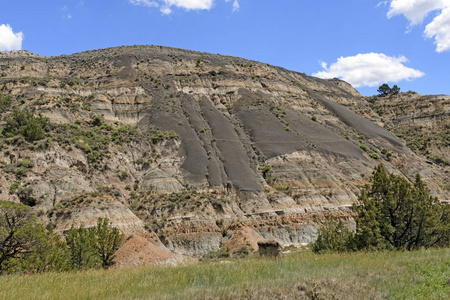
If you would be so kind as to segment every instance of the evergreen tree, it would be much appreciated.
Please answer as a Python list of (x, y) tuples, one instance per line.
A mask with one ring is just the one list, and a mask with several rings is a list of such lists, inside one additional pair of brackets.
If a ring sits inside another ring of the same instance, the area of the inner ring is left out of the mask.
[(3, 129), (3, 135), (8, 136), (6, 137), (14, 136), (18, 134), (22, 134), (28, 142), (32, 142), (41, 139), (45, 137), (45, 131), (49, 125), (49, 120), (47, 117), (43, 117), (40, 113), (38, 116), (34, 116), (34, 114), (27, 109), (21, 110), (14, 109), (11, 115), (11, 117), (6, 120), (6, 125)]
[(96, 226), (91, 228), (86, 228), (81, 224), (78, 228), (72, 225), (71, 229), (66, 232), (66, 239), (70, 254), (71, 261), (74, 268), (79, 269), (96, 268), (101, 266), (105, 268), (113, 265), (114, 255), (120, 245), (123, 236), (117, 228), (113, 227), (109, 220), (106, 218), (99, 218)]
[(400, 88), (396, 85), (394, 85), (390, 91), (393, 95), (397, 95), (400, 91)]
[(9, 272), (12, 273), (40, 273), (50, 271), (67, 271), (71, 270), (70, 258), (66, 243), (60, 240), (59, 236), (51, 231), (48, 231), (45, 235), (46, 238), (42, 239), (39, 244), (33, 247), (31, 251), (26, 256), (20, 257), (20, 259), (11, 260), (7, 263)]
[(377, 91), (379, 94), (379, 96), (385, 96), (389, 94), (391, 90), (391, 89), (388, 84), (385, 83), (381, 85), (377, 90)]
[(429, 247), (443, 243), (446, 235), (450, 234), (449, 227), (448, 211), (449, 207), (440, 203), (437, 198), (430, 196), (419, 175), (417, 175), (413, 186), (403, 177), (387, 173), (384, 167), (380, 164), (376, 168), (371, 179), (371, 185), (364, 187), (359, 198), (359, 203), (353, 207), (357, 214), (355, 218), (356, 224), (356, 240), (359, 249), (404, 249), (409, 250), (421, 247)]
[(353, 247), (352, 233), (345, 225), (341, 220), (337, 220), (329, 218), (325, 220), (323, 227), (319, 228), (317, 240), (313, 243), (312, 247), (312, 251), (316, 253), (333, 252), (343, 252), (347, 251)]
[[(450, 206), (440, 203), (437, 198), (431, 196), (419, 175), (415, 177), (415, 183), (411, 184), (408, 180), (401, 176), (387, 173), (381, 163), (375, 169), (370, 180), (370, 184), (363, 188), (357, 202), (352, 208), (355, 213), (356, 231), (352, 234), (346, 234), (341, 225), (338, 226), (332, 223), (325, 223), (323, 228), (319, 229), (319, 236), (312, 249), (317, 253), (323, 250), (342, 251), (342, 246), (348, 250), (380, 250), (384, 249), (391, 250), (413, 250), (421, 247), (450, 246)], [(337, 241), (342, 244), (337, 246)]]
[(94, 247), (102, 262), (102, 267), (106, 268), (113, 265), (114, 254), (118, 249), (120, 245), (123, 236), (117, 228), (113, 227), (109, 220), (106, 218), (99, 218), (98, 221), (97, 226), (93, 228), (94, 240)]
[(72, 225), (70, 229), (66, 232), (65, 236), (70, 255), (70, 261), (73, 268), (79, 270), (84, 269), (95, 268), (100, 267), (101, 262), (94, 248), (94, 237), (91, 231), (82, 224), (80, 224), (78, 228)]
[(48, 232), (43, 225), (37, 222), (36, 218), (31, 212), (29, 207), (20, 203), (0, 200), (0, 275), (3, 271), (16, 268), (20, 262), (24, 262), (38, 252), (42, 252), (48, 246), (50, 241), (53, 241), (55, 237)]

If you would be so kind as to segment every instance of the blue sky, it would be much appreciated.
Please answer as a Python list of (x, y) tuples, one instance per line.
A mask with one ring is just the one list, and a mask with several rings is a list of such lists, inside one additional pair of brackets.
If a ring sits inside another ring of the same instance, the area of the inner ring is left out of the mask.
[(381, 83), (397, 84), (403, 91), (413, 90), (423, 94), (450, 94), (450, 0), (399, 0), (383, 1), (361, 0), (318, 0), (314, 1), (292, 0), (269, 1), (265, 0), (57, 0), (38, 1), (20, 0), (15, 1), (3, 0), (0, 12), (0, 51), (23, 49), (46, 56), (58, 55), (115, 46), (140, 44), (159, 45), (237, 56), (272, 64), (292, 70), (326, 78), (338, 77), (350, 82), (364, 95), (373, 95)]

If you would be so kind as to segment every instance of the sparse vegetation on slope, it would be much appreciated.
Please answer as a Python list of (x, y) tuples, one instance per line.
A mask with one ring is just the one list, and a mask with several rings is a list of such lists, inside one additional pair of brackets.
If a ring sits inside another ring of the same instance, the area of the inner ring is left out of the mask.
[[(44, 221), (55, 226), (55, 231), (64, 232), (70, 228), (71, 220), (94, 227), (99, 213), (114, 218), (112, 222), (128, 233), (137, 228), (153, 236), (152, 245), (181, 254), (200, 257), (223, 248), (232, 255), (244, 247), (251, 252), (257, 248), (257, 239), (274, 239), (283, 244), (311, 243), (316, 237), (318, 224), (327, 216), (344, 219), (352, 217), (351, 204), (356, 201), (358, 192), (370, 176), (371, 168), (380, 161), (386, 168), (413, 180), (417, 171), (439, 199), (448, 200), (448, 177), (446, 148), (433, 143), (428, 162), (408, 149), (400, 139), (381, 126), (383, 122), (376, 112), (409, 112), (395, 125), (406, 124), (416, 116), (412, 101), (403, 101), (404, 93), (374, 98), (373, 102), (383, 108), (375, 110), (348, 84), (338, 79), (324, 80), (281, 68), (239, 58), (157, 46), (132, 46), (90, 51), (57, 57), (43, 57), (25, 52), (1, 53), (2, 62), (0, 112), (0, 126), (4, 134), (0, 140), (0, 180), (2, 187), (0, 198), (26, 204)], [(426, 118), (442, 117), (439, 129), (445, 128), (445, 97), (432, 98), (435, 105), (424, 110)], [(16, 116), (26, 121), (11, 125), (15, 110), (24, 113)], [(104, 195), (100, 197), (85, 197), (77, 204), (70, 200), (84, 195)], [(150, 263), (136, 256), (128, 264)], [(234, 247), (225, 249), (229, 240)]]

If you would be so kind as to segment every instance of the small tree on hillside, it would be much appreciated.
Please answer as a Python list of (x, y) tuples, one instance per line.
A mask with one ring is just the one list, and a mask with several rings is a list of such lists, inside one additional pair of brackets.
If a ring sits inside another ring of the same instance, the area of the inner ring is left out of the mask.
[(70, 260), (72, 268), (80, 270), (85, 269), (100, 267), (100, 260), (96, 252), (95, 252), (92, 232), (81, 224), (76, 228), (73, 224), (71, 227), (66, 233), (65, 236), (70, 255)]
[(8, 137), (13, 136), (18, 134), (22, 134), (28, 142), (31, 142), (39, 140), (45, 137), (45, 131), (49, 125), (49, 119), (41, 115), (35, 116), (32, 112), (27, 109), (23, 110), (14, 109), (10, 117), (6, 120), (6, 124), (4, 128), (2, 134)]
[(11, 260), (23, 259), (32, 253), (36, 251), (49, 240), (49, 236), (43, 225), (37, 222), (36, 217), (32, 215), (29, 207), (25, 205), (8, 201), (0, 200), (0, 275), (12, 265)]
[(380, 85), (378, 89), (377, 90), (377, 91), (381, 97), (384, 96), (388, 95), (390, 93), (391, 89), (388, 84), (384, 83), (385, 84)]
[(400, 92), (400, 88), (396, 85), (394, 85), (391, 90), (390, 93), (394, 94), (392, 95), (396, 95)]
[(66, 239), (71, 255), (71, 261), (75, 269), (82, 269), (93, 268), (102, 266), (102, 267), (106, 268), (114, 264), (114, 255), (120, 245), (123, 236), (117, 228), (113, 227), (109, 220), (106, 218), (99, 218), (96, 226), (91, 228), (86, 228), (82, 225), (75, 227), (72, 225), (71, 229), (66, 232)]
[(108, 218), (99, 218), (98, 221), (97, 226), (93, 228), (94, 242), (94, 247), (102, 262), (102, 267), (106, 268), (113, 265), (114, 263), (115, 252), (117, 251), (120, 245), (123, 236), (117, 228), (113, 227)]
[(390, 94), (396, 95), (400, 92), (400, 88), (396, 85), (394, 85), (391, 89), (390, 86), (388, 84), (384, 83), (385, 84), (380, 85), (377, 91), (380, 94), (377, 96), (382, 97), (386, 96)]

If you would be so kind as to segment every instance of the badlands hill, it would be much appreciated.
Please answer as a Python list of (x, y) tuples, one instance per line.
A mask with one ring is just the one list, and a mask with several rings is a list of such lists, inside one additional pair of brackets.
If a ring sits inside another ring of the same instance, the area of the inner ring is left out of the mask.
[[(91, 226), (100, 217), (106, 216), (130, 237), (118, 254), (119, 265), (137, 265), (142, 263), (184, 261), (222, 248), (240, 252), (256, 250), (258, 240), (278, 240), (282, 245), (312, 242), (315, 238), (318, 225), (325, 216), (333, 216), (347, 219), (351, 217), (350, 206), (356, 201), (359, 190), (366, 183), (375, 165), (383, 163), (388, 170), (412, 179), (419, 172), (434, 195), (442, 201), (450, 200), (449, 150), (450, 128), (449, 120), (450, 96), (424, 96), (411, 92), (382, 98), (361, 96), (351, 85), (338, 79), (324, 80), (262, 63), (239, 58), (157, 46), (132, 46), (97, 50), (55, 57), (44, 57), (25, 51), (0, 53), (1, 127), (5, 128), (0, 145), (0, 198), (24, 203), (33, 207), (42, 220), (62, 233), (75, 222)], [(41, 118), (44, 135), (35, 141), (25, 138), (19, 129), (11, 128), (11, 120), (19, 111), (28, 111), (49, 119), (48, 124)]]

